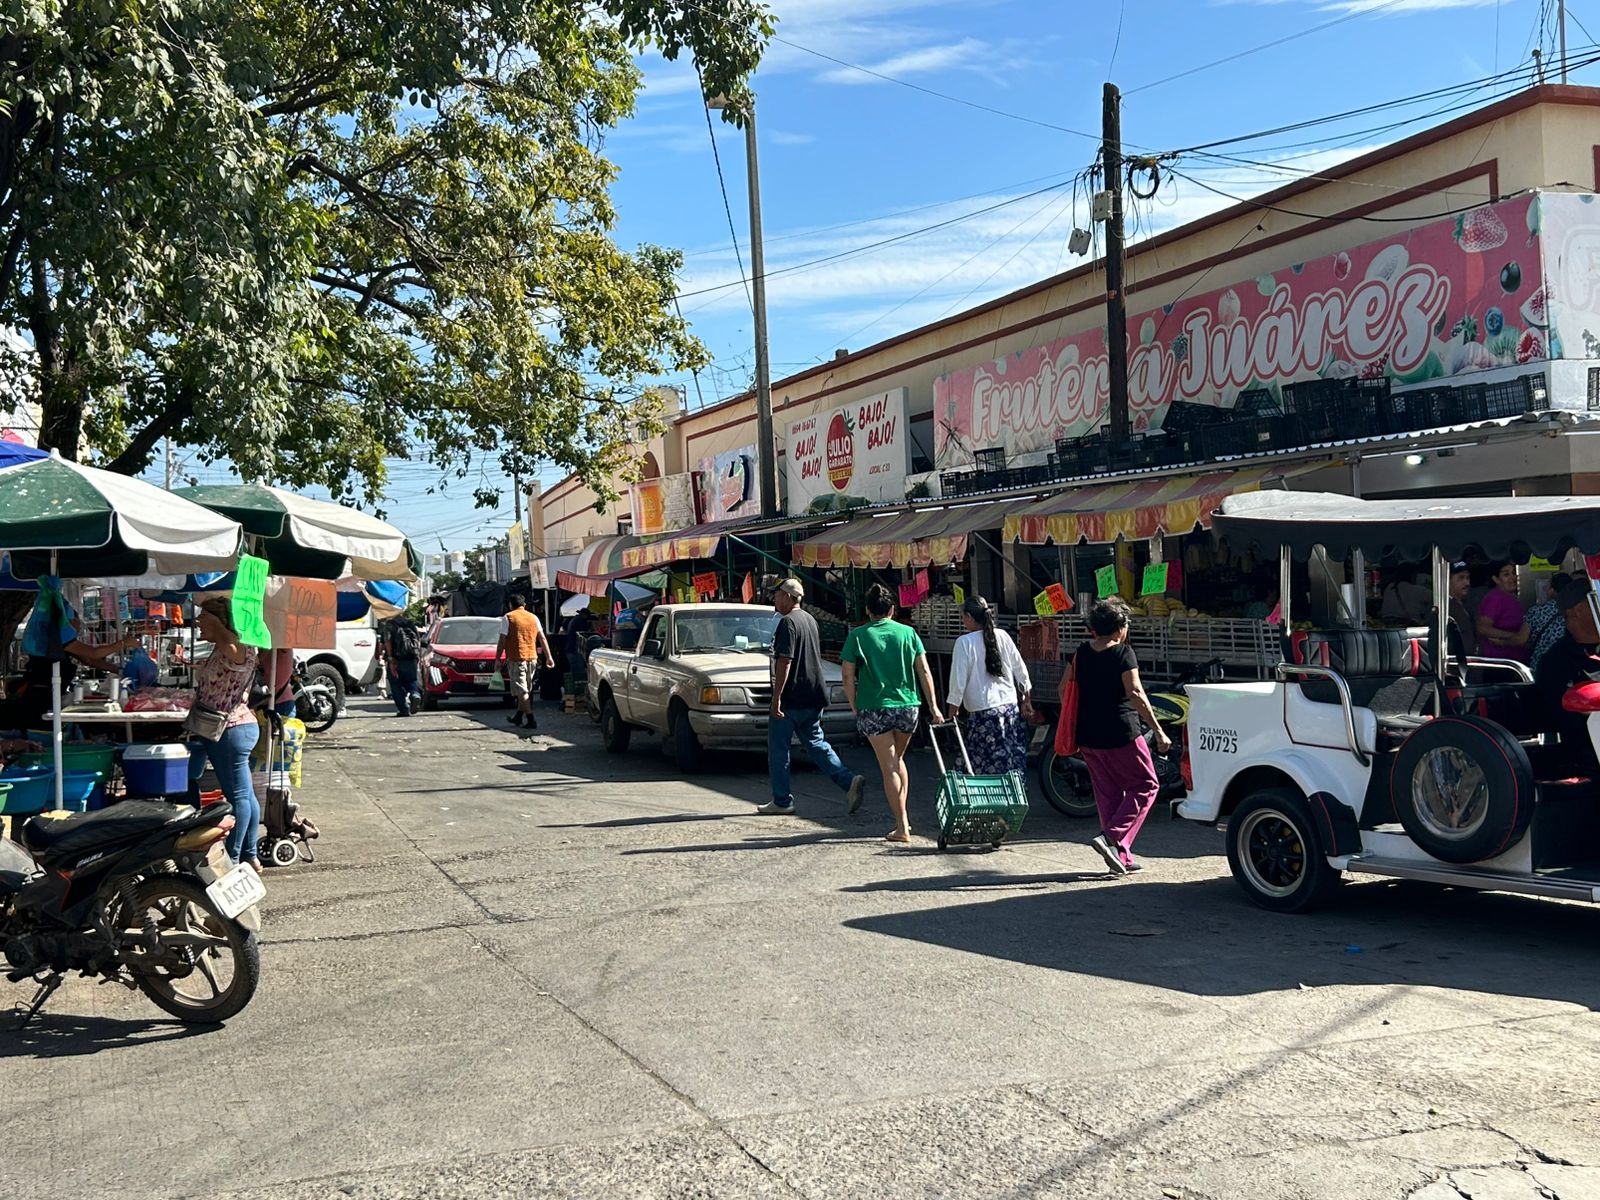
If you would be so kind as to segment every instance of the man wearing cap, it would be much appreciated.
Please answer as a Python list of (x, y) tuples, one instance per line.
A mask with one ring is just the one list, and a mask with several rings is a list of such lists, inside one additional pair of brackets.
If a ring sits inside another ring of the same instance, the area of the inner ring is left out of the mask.
[(779, 615), (773, 643), (773, 684), (769, 723), (769, 775), (774, 799), (757, 810), (765, 814), (785, 814), (795, 812), (790, 779), (791, 741), (797, 736), (814, 762), (847, 796), (847, 810), (853, 813), (860, 807), (866, 780), (845, 768), (824, 736), (819, 720), (828, 700), (820, 646), (820, 634), (816, 620), (799, 606), (805, 592), (799, 580), (790, 578), (778, 584), (771, 599)]
[(1535, 672), (1534, 694), (1544, 717), (1544, 730), (1558, 734), (1558, 744), (1554, 756), (1563, 767), (1579, 777), (1594, 778), (1600, 774), (1600, 766), (1588, 730), (1588, 714), (1567, 712), (1562, 702), (1569, 688), (1578, 684), (1600, 680), (1600, 661), (1594, 657), (1600, 639), (1591, 602), (1594, 584), (1584, 576), (1569, 582), (1555, 598), (1564, 619), (1562, 631), (1554, 644), (1542, 655)]

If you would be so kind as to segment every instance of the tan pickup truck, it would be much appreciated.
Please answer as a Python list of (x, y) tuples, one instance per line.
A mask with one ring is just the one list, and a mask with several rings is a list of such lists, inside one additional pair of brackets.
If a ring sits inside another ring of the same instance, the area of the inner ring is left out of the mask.
[[(650, 611), (635, 650), (595, 649), (588, 658), (587, 695), (590, 710), (600, 722), (607, 751), (625, 753), (635, 730), (651, 731), (666, 738), (679, 768), (687, 773), (698, 769), (705, 749), (764, 749), (767, 743), (771, 688), (771, 647), (778, 616), (771, 607), (737, 604), (661, 605)], [(824, 662), (830, 702), (821, 722), (829, 737), (850, 736), (855, 723), (846, 703), (838, 666)]]

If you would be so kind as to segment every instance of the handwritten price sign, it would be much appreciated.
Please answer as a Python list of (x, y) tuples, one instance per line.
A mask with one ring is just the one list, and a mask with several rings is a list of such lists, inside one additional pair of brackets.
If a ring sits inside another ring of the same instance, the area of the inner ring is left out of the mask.
[(1103, 599), (1116, 594), (1118, 590), (1117, 573), (1114, 565), (1107, 565), (1096, 570), (1095, 577), (1098, 598)]

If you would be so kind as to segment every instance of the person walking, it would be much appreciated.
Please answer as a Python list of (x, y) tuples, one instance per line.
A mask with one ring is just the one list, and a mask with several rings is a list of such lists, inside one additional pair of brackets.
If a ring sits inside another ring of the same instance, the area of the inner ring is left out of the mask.
[(197, 626), (199, 635), (213, 647), (209, 656), (195, 667), (195, 700), (205, 708), (227, 714), (225, 727), (217, 739), (191, 741), (190, 772), (191, 794), (197, 798), (199, 781), (208, 760), (233, 811), (236, 824), (226, 837), (225, 849), (235, 864), (246, 863), (259, 872), (258, 843), (262, 809), (253, 787), (249, 757), (259, 738), (260, 728), (248, 702), (258, 665), (258, 651), (241, 643), (233, 623), (230, 598), (212, 598), (201, 605)]
[(398, 716), (412, 716), (420, 709), (421, 691), (419, 679), (420, 635), (415, 624), (402, 612), (389, 621), (381, 644), (390, 681), (390, 694)]
[(1077, 740), (1091, 779), (1102, 830), (1090, 843), (1115, 875), (1143, 869), (1131, 852), (1132, 844), (1156, 799), (1159, 787), (1150, 750), (1142, 735), (1141, 720), (1153, 729), (1157, 752), (1165, 753), (1172, 745), (1156, 717), (1141, 683), (1136, 655), (1128, 642), (1130, 608), (1118, 597), (1099, 601), (1088, 615), (1092, 639), (1081, 644), (1073, 656), (1068, 678), (1078, 682)]
[(815, 618), (799, 606), (805, 594), (801, 581), (790, 578), (779, 583), (771, 599), (779, 617), (773, 640), (772, 691), (768, 729), (769, 778), (773, 795), (772, 801), (757, 808), (763, 814), (786, 814), (795, 811), (791, 787), (791, 743), (796, 736), (819, 770), (823, 771), (846, 795), (847, 812), (854, 813), (860, 808), (866, 779), (844, 767), (823, 733), (820, 719), (828, 701), (820, 645), (820, 632)]
[(996, 629), (994, 610), (985, 598), (975, 595), (966, 599), (961, 612), (967, 632), (955, 641), (947, 700), (949, 719), (956, 720), (963, 707), (967, 711), (966, 741), (974, 772), (979, 775), (1024, 774), (1027, 768), (1028, 721), (1032, 716), (1030, 675), (1015, 644), (1007, 632)]
[(931, 724), (942, 724), (944, 719), (922, 641), (914, 629), (892, 620), (895, 609), (893, 597), (885, 586), (874, 583), (867, 592), (866, 605), (869, 622), (850, 631), (841, 655), (844, 688), (861, 734), (870, 742), (880, 767), (885, 795), (896, 826), (885, 837), (886, 842), (908, 844), (911, 838), (907, 807), (911, 779), (904, 756), (917, 726), (920, 703), (918, 697), (919, 683), (928, 703)]
[(541, 661), (548, 670), (554, 667), (553, 654), (539, 618), (527, 610), (525, 598), (518, 593), (510, 597), (511, 610), (502, 618), (497, 655), (496, 670), (505, 669), (508, 684), (516, 701), (516, 711), (509, 719), (511, 724), (532, 729), (538, 729), (536, 716), (531, 708), (531, 696), (538, 665)]

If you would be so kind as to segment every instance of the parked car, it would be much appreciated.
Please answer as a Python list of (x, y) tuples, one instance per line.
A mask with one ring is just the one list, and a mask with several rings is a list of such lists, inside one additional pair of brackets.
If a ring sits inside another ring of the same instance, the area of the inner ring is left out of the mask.
[(429, 711), (436, 710), (445, 698), (469, 696), (497, 696), (505, 705), (510, 703), (509, 693), (490, 691), (499, 639), (499, 618), (481, 616), (445, 617), (432, 630), (420, 664), (419, 678), (423, 691), (423, 708)]
[[(1437, 599), (1430, 629), (1297, 629), (1285, 639), (1285, 658), (1269, 681), (1197, 684), (1188, 688), (1192, 786), (1177, 815), (1225, 829), (1227, 855), (1234, 878), (1253, 901), (1268, 909), (1299, 912), (1321, 900), (1347, 875), (1375, 876), (1600, 903), (1600, 780), (1573, 774), (1572, 756), (1600, 746), (1600, 684), (1557, 677), (1536, 682), (1526, 665), (1508, 660), (1459, 656)], [(1600, 551), (1600, 498), (1572, 497), (1366, 501), (1333, 495), (1265, 492), (1229, 497), (1212, 521), (1215, 532), (1238, 550), (1281, 551), (1282, 619), (1291, 630), (1292, 566), (1324, 547), (1336, 560), (1359, 549), (1368, 559), (1433, 557), (1434, 597), (1446, 595), (1450, 562), (1472, 547), (1484, 553), (1530, 552), (1555, 561), (1574, 546), (1588, 555)], [(1597, 638), (1593, 590), (1566, 617), (1580, 644)]]
[[(765, 749), (771, 698), (771, 645), (779, 615), (770, 607), (735, 604), (660, 605), (650, 612), (634, 650), (601, 648), (590, 651), (586, 688), (590, 710), (598, 718), (608, 752), (625, 752), (636, 729), (665, 736), (681, 771), (696, 771), (706, 749)], [(823, 728), (830, 737), (850, 736), (855, 722), (846, 703), (838, 666), (823, 663), (831, 706), (822, 717)]]

